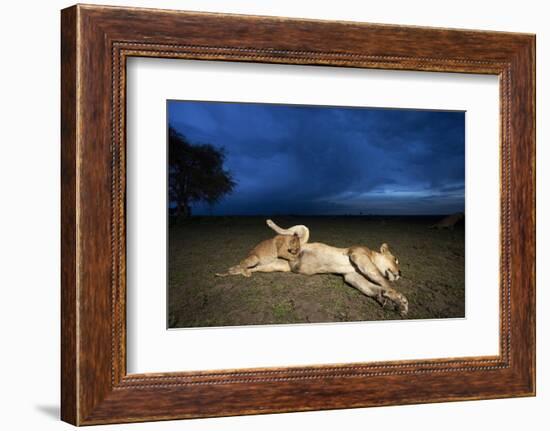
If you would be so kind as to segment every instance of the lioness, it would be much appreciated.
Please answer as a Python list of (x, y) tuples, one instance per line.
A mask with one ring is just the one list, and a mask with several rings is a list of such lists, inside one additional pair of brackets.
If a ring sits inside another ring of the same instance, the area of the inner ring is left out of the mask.
[(388, 281), (394, 281), (399, 279), (401, 275), (398, 259), (391, 252), (387, 243), (382, 244), (379, 252), (362, 246), (354, 246), (347, 248), (339, 248), (320, 243), (308, 243), (309, 235), (309, 229), (303, 225), (294, 226), (287, 229), (280, 228), (272, 220), (266, 220), (267, 225), (278, 234), (285, 235), (299, 235), (301, 250), (296, 260), (278, 262), (276, 266), (268, 265), (256, 268), (256, 271), (270, 272), (275, 271), (295, 272), (308, 275), (330, 273), (343, 275), (346, 282), (368, 296), (375, 298), (383, 307), (388, 300), (396, 307), (403, 317), (408, 313), (408, 301), (406, 297), (391, 287)]
[(464, 213), (460, 212), (461, 213), (457, 213), (447, 216), (435, 224), (430, 226), (430, 228), (441, 229), (454, 229), (454, 228), (460, 221), (464, 220)]
[(269, 267), (276, 271), (288, 267), (288, 262), (296, 259), (300, 251), (300, 240), (297, 233), (281, 234), (267, 240), (262, 241), (252, 249), (248, 256), (237, 265), (233, 266), (225, 273), (217, 273), (216, 276), (239, 275), (250, 277), (252, 272), (258, 271), (269, 272), (273, 272), (264, 270), (261, 268)]

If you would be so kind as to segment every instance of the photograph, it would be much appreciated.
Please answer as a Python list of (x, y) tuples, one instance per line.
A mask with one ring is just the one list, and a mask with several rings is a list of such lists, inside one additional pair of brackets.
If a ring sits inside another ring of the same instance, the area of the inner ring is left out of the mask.
[(377, 321), (382, 320), (465, 318), (465, 112), (395, 108), (167, 100), (167, 241), (168, 245), (167, 282), (168, 328), (184, 328)]

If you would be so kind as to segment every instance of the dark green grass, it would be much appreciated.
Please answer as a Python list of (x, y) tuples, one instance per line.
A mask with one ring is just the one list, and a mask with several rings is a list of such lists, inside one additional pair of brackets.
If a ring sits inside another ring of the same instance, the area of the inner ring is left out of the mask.
[[(340, 275), (318, 275), (310, 276), (288, 273), (253, 274), (251, 278), (236, 276), (221, 278), (215, 276), (215, 272), (225, 272), (229, 266), (235, 265), (259, 242), (272, 236), (273, 232), (267, 228), (263, 217), (195, 217), (169, 228), (168, 306), (169, 310), (169, 328), (192, 327), (358, 321), (400, 319), (399, 314), (389, 308), (383, 309), (374, 301), (345, 283)], [(360, 244), (377, 249), (386, 241), (400, 261), (403, 277), (392, 285), (409, 299), (409, 319), (464, 317), (464, 227), (460, 226), (453, 230), (437, 230), (428, 228), (437, 219), (409, 217), (274, 217), (275, 222), (284, 227), (299, 224), (306, 224), (311, 230), (310, 242), (321, 242), (340, 247)]]

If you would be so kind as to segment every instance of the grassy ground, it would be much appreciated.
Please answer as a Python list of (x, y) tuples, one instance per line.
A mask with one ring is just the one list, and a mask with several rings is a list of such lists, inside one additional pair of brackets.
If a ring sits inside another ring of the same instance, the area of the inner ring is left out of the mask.
[[(229, 266), (236, 264), (259, 242), (273, 234), (265, 225), (264, 218), (254, 217), (197, 217), (171, 227), (169, 231), (169, 328), (319, 322), (334, 322), (401, 319), (396, 311), (382, 308), (372, 299), (344, 283), (342, 276), (329, 274), (309, 276), (290, 273), (253, 274), (251, 278), (236, 276), (221, 278), (215, 276), (215, 272), (225, 272)], [(275, 222), (284, 227), (299, 224), (306, 224), (311, 230), (310, 242), (321, 242), (340, 247), (359, 244), (378, 249), (381, 243), (387, 242), (400, 261), (403, 277), (392, 285), (409, 299), (409, 319), (464, 317), (464, 226), (451, 231), (428, 229), (436, 219), (431, 218), (333, 217), (274, 217)]]

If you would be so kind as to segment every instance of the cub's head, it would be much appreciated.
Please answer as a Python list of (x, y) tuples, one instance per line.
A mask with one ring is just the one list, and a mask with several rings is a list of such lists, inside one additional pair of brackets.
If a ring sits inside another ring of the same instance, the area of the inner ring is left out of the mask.
[(390, 281), (394, 281), (398, 280), (401, 276), (401, 272), (399, 268), (399, 260), (392, 253), (389, 248), (388, 244), (383, 243), (380, 248), (380, 253), (374, 253), (374, 262), (379, 271)]
[(289, 260), (293, 260), (297, 258), (301, 250), (299, 237), (296, 233), (292, 235), (277, 235), (275, 238), (275, 242), (277, 249), (277, 253), (278, 257)]
[(287, 251), (292, 255), (298, 255), (301, 249), (300, 244), (299, 236), (295, 233), (291, 236), (289, 236), (288, 240), (288, 244)]

